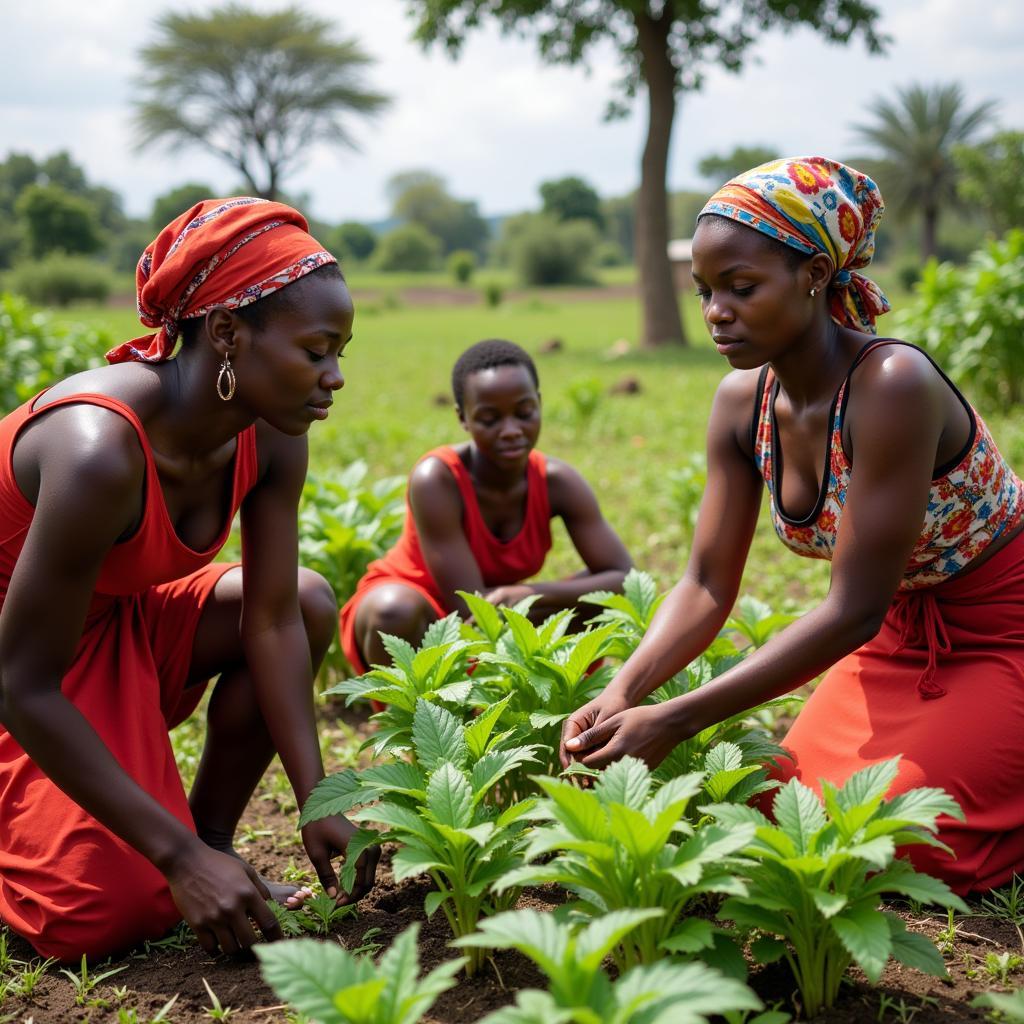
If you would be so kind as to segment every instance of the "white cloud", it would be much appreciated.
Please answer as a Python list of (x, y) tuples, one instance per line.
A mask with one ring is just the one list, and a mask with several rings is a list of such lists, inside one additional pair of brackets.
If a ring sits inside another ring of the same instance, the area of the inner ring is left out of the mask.
[[(403, 0), (306, 0), (307, 8), (336, 21), (341, 35), (355, 36), (378, 61), (368, 76), (375, 87), (394, 96), (392, 109), (373, 122), (350, 122), (361, 153), (315, 145), (287, 186), (296, 192), (309, 192), (315, 213), (326, 219), (377, 218), (388, 212), (383, 187), (391, 173), (422, 166), (444, 175), (455, 195), (476, 199), (487, 214), (536, 205), (538, 182), (572, 172), (583, 175), (604, 194), (621, 194), (636, 186), (644, 127), (642, 98), (628, 121), (607, 125), (601, 118), (620, 72), (610, 48), (597, 51), (589, 77), (582, 69), (543, 66), (531, 41), (501, 36), (490, 26), (469, 36), (457, 63), (438, 48), (425, 52), (410, 39), (412, 26)], [(982, 9), (956, 0), (882, 0), (882, 29), (895, 38), (885, 57), (870, 57), (860, 41), (843, 48), (827, 46), (809, 30), (766, 36), (739, 77), (711, 68), (703, 92), (681, 96), (669, 169), (673, 187), (702, 187), (695, 166), (701, 156), (743, 143), (763, 142), (784, 151), (848, 156), (859, 151), (854, 125), (867, 119), (870, 100), (911, 82), (961, 81), (970, 103), (996, 97), (1003, 124), (1024, 128), (1024, 92), (1019, 66), (1024, 44), (1024, 6), (1015, 0), (986, 3)], [(138, 49), (153, 36), (155, 17), (172, 6), (167, 0), (145, 5), (123, 0), (37, 0), (5, 12), (0, 79), (0, 152), (15, 148), (41, 154), (67, 147), (93, 178), (121, 191), (131, 212), (145, 214), (156, 195), (188, 179), (226, 189), (237, 182), (232, 170), (197, 150), (133, 152), (130, 119)], [(261, 8), (279, 6), (276, 0), (256, 0)]]

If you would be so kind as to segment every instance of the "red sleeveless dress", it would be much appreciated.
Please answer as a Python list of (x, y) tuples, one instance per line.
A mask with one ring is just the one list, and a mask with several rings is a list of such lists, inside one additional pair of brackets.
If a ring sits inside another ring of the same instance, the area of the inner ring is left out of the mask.
[[(190, 715), (201, 697), (203, 686), (186, 687), (194, 635), (204, 602), (231, 564), (209, 564), (226, 541), (234, 514), (258, 476), (254, 426), (238, 435), (234, 466), (231, 512), (216, 542), (203, 552), (188, 548), (177, 536), (165, 506), (152, 452), (141, 421), (125, 403), (100, 394), (81, 394), (59, 399), (33, 412), (35, 398), (0, 420), (0, 612), (35, 509), (20, 492), (13, 474), (12, 452), (21, 430), (36, 417), (65, 404), (94, 404), (121, 414), (134, 426), (145, 456), (145, 502), (141, 522), (130, 538), (114, 546), (103, 562), (75, 656), (63, 680), (62, 691), (85, 716), (132, 779), (183, 823), (193, 828), (187, 800), (166, 732)], [(8, 731), (0, 725), (0, 918), (44, 955), (76, 963), (83, 953), (98, 957), (164, 933), (180, 919), (163, 876), (150, 863), (69, 798), (39, 770)]]
[[(496, 538), (483, 519), (470, 475), (456, 449), (449, 445), (430, 450), (420, 459), (437, 458), (446, 465), (456, 480), (463, 503), (463, 527), (467, 541), (480, 569), (486, 587), (491, 588), (519, 582), (539, 572), (551, 547), (550, 520), (551, 516), (546, 473), (546, 457), (536, 449), (530, 452), (527, 467), (527, 502), (523, 523), (518, 533), (507, 542)], [(421, 550), (414, 517), (407, 499), (403, 531), (396, 545), (381, 558), (371, 563), (352, 596), (342, 609), (340, 615), (341, 642), (346, 658), (358, 673), (369, 671), (360, 653), (355, 634), (355, 619), (359, 603), (369, 591), (384, 584), (397, 583), (414, 589), (426, 599), (440, 618), (452, 612), (431, 573)]]
[[(796, 776), (819, 793), (822, 778), (839, 785), (863, 767), (899, 755), (902, 762), (889, 796), (922, 786), (942, 787), (956, 798), (967, 820), (940, 819), (940, 838), (953, 849), (955, 857), (925, 845), (906, 850), (918, 869), (944, 879), (958, 894), (1001, 886), (1024, 869), (1024, 596), (1024, 532), (1018, 535), (980, 567), (962, 569), (993, 541), (1017, 528), (1024, 517), (1024, 486), (1000, 454), (983, 420), (947, 379), (971, 418), (971, 434), (963, 451), (935, 473), (920, 536), (878, 635), (834, 665), (815, 689), (782, 742), (790, 756), (781, 763), (781, 778)], [(835, 397), (823, 481), (816, 506), (804, 520), (790, 519), (779, 506), (777, 488), (781, 466), (773, 408), (776, 386), (762, 374), (753, 426), (755, 459), (768, 488), (775, 528), (788, 547), (805, 557), (831, 558), (853, 466), (842, 447), (843, 422), (854, 370), (866, 354), (879, 346), (906, 344), (885, 338), (865, 345)]]

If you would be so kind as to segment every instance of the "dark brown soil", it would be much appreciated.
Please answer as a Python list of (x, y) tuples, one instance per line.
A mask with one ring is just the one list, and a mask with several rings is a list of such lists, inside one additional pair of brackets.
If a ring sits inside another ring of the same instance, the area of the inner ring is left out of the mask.
[[(96, 1005), (76, 1006), (74, 989), (68, 978), (51, 967), (30, 998), (16, 996), (0, 997), (0, 1023), (64, 1024), (83, 1021), (95, 1024), (118, 1021), (118, 1009), (136, 1009), (139, 1022), (147, 1022), (176, 993), (178, 997), (167, 1019), (175, 1024), (208, 1024), (211, 1002), (202, 982), (204, 978), (224, 1006), (234, 1009), (228, 1019), (236, 1024), (285, 1024), (286, 1008), (262, 980), (255, 960), (210, 956), (187, 940), (182, 948), (143, 948), (116, 960), (109, 966), (125, 968), (91, 993)], [(1001, 988), (985, 969), (986, 953), (1024, 953), (1024, 942), (1015, 927), (979, 916), (956, 919), (957, 936), (946, 955), (952, 981), (943, 982), (893, 963), (875, 988), (854, 970), (835, 1008), (814, 1018), (820, 1024), (872, 1024), (891, 1021), (944, 1024), (985, 1020), (984, 1012), (968, 1005), (978, 993)], [(430, 884), (417, 878), (395, 884), (389, 866), (390, 851), (385, 851), (377, 888), (361, 902), (358, 913), (335, 924), (327, 941), (338, 941), (353, 949), (370, 940), (386, 945), (413, 921), (420, 921), (421, 967), (428, 969), (453, 955), (443, 914), (426, 922), (422, 905)], [(516, 989), (543, 986), (543, 978), (530, 962), (515, 952), (499, 952), (478, 978), (466, 980), (440, 998), (426, 1020), (433, 1024), (467, 1024), (514, 1000)], [(244, 820), (241, 851), (266, 876), (279, 879), (290, 868), (307, 866), (295, 827), (294, 813), (283, 813), (266, 789), (253, 800)], [(781, 1000), (783, 1008), (794, 1006), (795, 989), (784, 967), (777, 964), (754, 973), (751, 984), (768, 1004)], [(896, 907), (910, 928), (937, 939), (946, 926), (945, 918), (913, 915)], [(560, 900), (556, 891), (528, 891), (520, 905), (548, 909)], [(34, 956), (26, 942), (11, 937), (8, 951), (17, 960)], [(346, 713), (344, 717), (362, 733), (366, 723)], [(1024, 974), (1009, 979), (1019, 985)]]

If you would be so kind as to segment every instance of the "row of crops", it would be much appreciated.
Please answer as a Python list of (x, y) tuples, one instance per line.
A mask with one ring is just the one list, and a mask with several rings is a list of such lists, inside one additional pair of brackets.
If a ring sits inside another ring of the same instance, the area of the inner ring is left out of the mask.
[[(364, 825), (353, 838), (341, 884), (351, 891), (357, 855), (372, 845), (394, 844), (394, 879), (428, 875), (433, 884), (424, 901), (425, 915), (444, 914), (452, 935), (453, 958), (420, 978), (415, 925), (402, 934), (378, 961), (305, 938), (258, 948), (264, 976), (281, 997), (322, 1024), (415, 1024), (460, 976), (488, 970), (492, 951), (515, 948), (536, 964), (549, 987), (518, 991), (515, 1004), (486, 1016), (487, 1024), (690, 1024), (718, 1014), (731, 1024), (784, 1024), (793, 1012), (811, 1016), (833, 1003), (851, 963), (876, 982), (890, 958), (931, 974), (945, 976), (944, 959), (926, 937), (908, 932), (899, 916), (881, 908), (884, 897), (967, 910), (943, 882), (916, 871), (896, 850), (914, 844), (942, 845), (935, 836), (938, 815), (961, 816), (953, 799), (939, 789), (917, 789), (885, 800), (898, 767), (895, 759), (870, 766), (839, 788), (823, 783), (821, 798), (796, 779), (779, 788), (765, 767), (780, 751), (766, 728), (776, 709), (771, 705), (714, 726), (682, 743), (656, 771), (628, 756), (599, 773), (575, 765), (563, 773), (556, 754), (563, 719), (603, 688), (619, 663), (635, 650), (660, 602), (651, 577), (633, 571), (622, 594), (590, 594), (596, 614), (584, 630), (572, 632), (572, 611), (559, 612), (537, 626), (528, 617), (529, 603), (500, 609), (464, 593), (474, 617), (468, 625), (453, 615), (432, 625), (418, 649), (393, 636), (384, 640), (393, 662), (328, 691), (387, 703), (369, 740), (376, 762), (364, 770), (347, 769), (324, 780), (305, 805), (301, 823), (342, 812)], [(789, 620), (746, 600), (711, 649), (649, 698), (661, 702), (704, 684), (734, 664)], [(794, 1007), (766, 1010), (747, 982), (749, 964), (788, 963), (799, 995)], [(562, 886), (566, 899), (553, 914), (515, 908), (524, 886)]]

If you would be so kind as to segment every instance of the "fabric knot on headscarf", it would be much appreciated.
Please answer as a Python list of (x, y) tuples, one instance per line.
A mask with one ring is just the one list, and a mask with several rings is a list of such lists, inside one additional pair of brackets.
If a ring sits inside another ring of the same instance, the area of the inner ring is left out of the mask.
[(308, 234), (308, 222), (299, 212), (283, 204), (253, 197), (204, 200), (166, 226), (141, 255), (136, 272), (137, 300), (140, 322), (157, 331), (119, 345), (106, 354), (107, 362), (141, 361), (155, 363), (167, 360), (173, 353), (182, 320), (201, 316), (216, 305), (235, 310), (256, 301), (336, 259)]
[(889, 303), (876, 284), (855, 271), (871, 262), (875, 246), (875, 232), (885, 206), (876, 183), (866, 175), (840, 163), (821, 157), (776, 159), (733, 178), (709, 199), (698, 217), (713, 214), (729, 218), (809, 255), (820, 252), (830, 256), (835, 272), (829, 286), (830, 315), (838, 324), (874, 335), (876, 318), (889, 310)]

